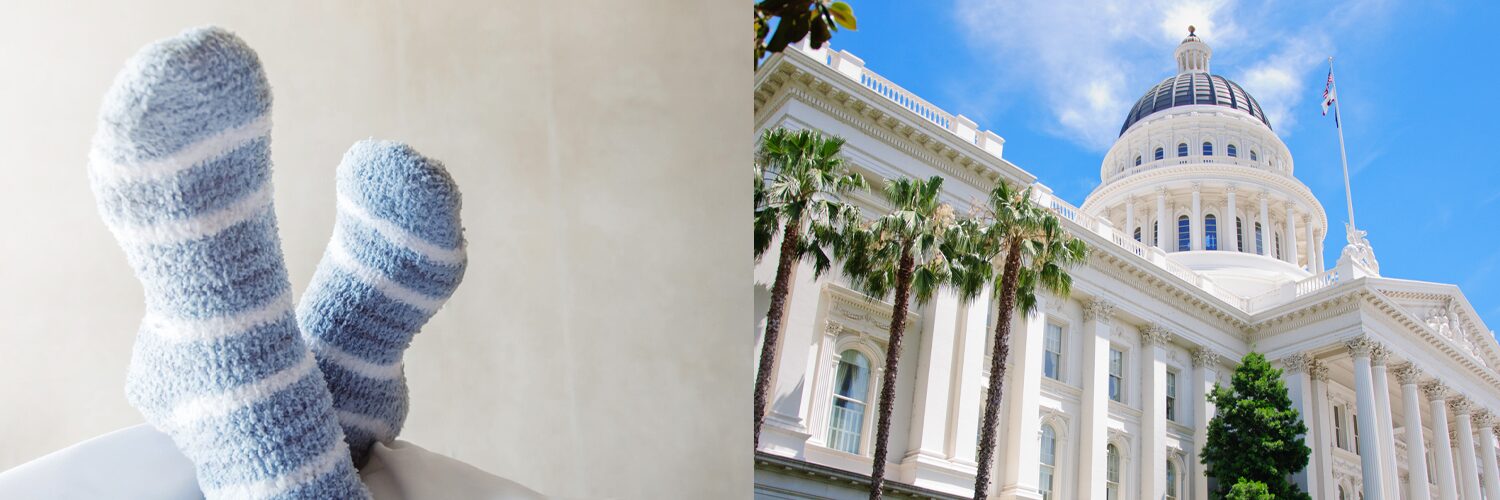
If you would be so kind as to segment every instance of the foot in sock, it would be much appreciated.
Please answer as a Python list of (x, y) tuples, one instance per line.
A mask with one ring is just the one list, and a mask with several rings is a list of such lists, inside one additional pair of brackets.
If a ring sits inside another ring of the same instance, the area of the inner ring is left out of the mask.
[(216, 28), (199, 28), (147, 46), (128, 62), (104, 98), (88, 170), (101, 216), (118, 241), (145, 291), (146, 313), (134, 346), (127, 381), (127, 398), (152, 425), (168, 434), (195, 466), (199, 484), (207, 498), (369, 498), (351, 462), (323, 377), (298, 331), (272, 203), (269, 146), (271, 94), (256, 54), (232, 33)]
[(426, 158), (402, 143), (366, 140), (355, 144), (346, 154), (337, 172), (338, 210), (333, 236), (297, 311), (298, 321), (328, 385), (355, 464), (362, 467), (374, 442), (389, 442), (399, 433), (407, 412), (407, 391), (401, 358), (413, 337), (450, 296), (462, 279), (466, 262), (459, 212), (461, 195), (440, 162)]

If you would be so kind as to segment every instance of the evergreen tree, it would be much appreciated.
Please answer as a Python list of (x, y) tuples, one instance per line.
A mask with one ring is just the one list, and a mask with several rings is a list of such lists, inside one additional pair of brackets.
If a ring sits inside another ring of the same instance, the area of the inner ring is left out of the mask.
[[(1231, 492), (1238, 489), (1239, 498), (1255, 490), (1264, 491), (1278, 499), (1308, 499), (1312, 498), (1290, 481), (1290, 476), (1306, 467), (1311, 452), (1302, 439), (1308, 430), (1291, 404), (1287, 389), (1281, 379), (1281, 370), (1272, 367), (1261, 353), (1251, 352), (1244, 357), (1240, 366), (1233, 372), (1231, 388), (1216, 385), (1208, 400), (1216, 405), (1217, 413), (1209, 424), (1207, 442), (1200, 457), (1209, 475), (1218, 479), (1217, 497), (1231, 497)], [(1249, 482), (1263, 483), (1264, 489), (1253, 487)]]

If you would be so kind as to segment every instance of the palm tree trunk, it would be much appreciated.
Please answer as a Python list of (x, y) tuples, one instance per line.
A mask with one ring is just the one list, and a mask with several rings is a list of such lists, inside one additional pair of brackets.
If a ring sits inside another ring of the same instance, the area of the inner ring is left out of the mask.
[(882, 498), (890, 423), (890, 418), (893, 411), (896, 386), (898, 379), (897, 371), (908, 310), (908, 302), (914, 267), (914, 259), (911, 254), (911, 244), (903, 245), (899, 263), (886, 357), (878, 408), (878, 416), (871, 480), (870, 500), (878, 500)]
[(769, 308), (755, 386), (754, 405), (754, 446), (758, 448), (760, 432), (765, 415), (772, 373), (777, 358), (780, 332), (784, 321), (786, 300), (789, 293), (790, 281), (794, 266), (798, 260), (799, 228), (799, 221), (788, 221), (783, 235), (776, 277), (772, 288)]
[(1003, 393), (1002, 386), (1007, 365), (1005, 361), (1008, 356), (1012, 314), (1016, 298), (1016, 281), (1021, 261), (1017, 241), (1010, 241), (1007, 250), (1007, 254), (1001, 276), (1001, 292), (999, 300), (994, 346), (991, 357), (989, 384), (983, 414), (983, 423), (979, 447), (974, 499), (979, 500), (986, 498), (996, 446), (996, 428), (999, 418), (1000, 401)]

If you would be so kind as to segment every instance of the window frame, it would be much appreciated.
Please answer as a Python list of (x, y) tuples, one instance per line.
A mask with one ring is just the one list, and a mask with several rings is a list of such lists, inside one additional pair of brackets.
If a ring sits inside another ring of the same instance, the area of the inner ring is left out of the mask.
[[(1058, 381), (1063, 381), (1066, 346), (1065, 339), (1065, 327), (1057, 322), (1049, 321), (1045, 323), (1043, 345), (1044, 352), (1043, 367), (1043, 376)], [(1052, 366), (1052, 373), (1047, 373), (1048, 362), (1053, 354), (1056, 358)], [(1055, 331), (1056, 338), (1056, 351), (1052, 351), (1050, 344)]]
[(1254, 231), (1256, 254), (1265, 256), (1263, 236), (1263, 231), (1261, 222), (1254, 222)]
[[(1055, 487), (1057, 483), (1057, 430), (1049, 423), (1044, 423), (1039, 432), (1038, 460), (1039, 464), (1038, 491), (1041, 495), (1043, 500), (1052, 500), (1056, 494)], [(1048, 459), (1050, 454), (1050, 464)]]
[(1250, 160), (1253, 162), (1258, 162), (1258, 155), (1256, 151), (1257, 150), (1252, 149), (1250, 152)]
[[(829, 394), (829, 412), (825, 428), (825, 443), (828, 448), (846, 453), (863, 456), (867, 450), (866, 441), (870, 420), (870, 412), (873, 406), (875, 396), (871, 390), (874, 383), (874, 373), (875, 359), (863, 350), (852, 347), (846, 347), (841, 350), (835, 368)], [(841, 394), (843, 367), (846, 363), (843, 355), (852, 353), (865, 361), (863, 397), (858, 399)], [(852, 431), (846, 428), (835, 428), (838, 421), (836, 413), (841, 401), (847, 401), (860, 406), (856, 428)], [(836, 438), (836, 431), (852, 435), (854, 451), (841, 447), (842, 440)]]
[(1121, 487), (1121, 469), (1119, 448), (1113, 443), (1107, 443), (1106, 448), (1106, 475), (1105, 479), (1106, 493), (1106, 500), (1119, 500), (1120, 496), (1119, 494)]
[(1202, 146), (1202, 150), (1203, 156), (1214, 156), (1213, 147), (1213, 143), (1210, 141), (1205, 141)]
[(1134, 166), (1138, 166), (1142, 165), (1142, 156), (1138, 154), (1135, 158), (1134, 162)]
[(1163, 160), (1165, 157), (1164, 148), (1158, 146), (1154, 151), (1153, 157), (1155, 161)]
[(1235, 144), (1231, 143), (1226, 146), (1226, 155), (1229, 157), (1237, 158), (1237, 148)]
[(1127, 357), (1126, 359), (1125, 351), (1114, 346), (1110, 346), (1109, 359), (1107, 363), (1108, 378), (1107, 397), (1112, 401), (1123, 404), (1125, 404), (1124, 377), (1126, 371)]
[(1188, 156), (1189, 150), (1187, 143), (1183, 142), (1179, 143), (1177, 157), (1184, 157)]
[(1237, 247), (1236, 251), (1243, 253), (1244, 251), (1244, 236), (1242, 218), (1237, 216), (1235, 218), (1235, 230)]
[(1165, 492), (1163, 500), (1176, 500), (1180, 497), (1181, 473), (1177, 465), (1176, 461), (1171, 458), (1167, 458), (1166, 461), (1164, 488)]
[(1203, 227), (1204, 235), (1204, 250), (1219, 250), (1218, 239), (1218, 229), (1217, 216), (1211, 213), (1205, 215)]
[(1191, 222), (1188, 215), (1182, 215), (1177, 218), (1177, 251), (1191, 251), (1191, 240), (1190, 236), (1191, 228)]
[(1177, 394), (1178, 390), (1178, 375), (1176, 371), (1168, 370), (1166, 373), (1165, 385), (1166, 385), (1165, 395), (1166, 417), (1169, 421), (1177, 421), (1176, 405), (1178, 398)]

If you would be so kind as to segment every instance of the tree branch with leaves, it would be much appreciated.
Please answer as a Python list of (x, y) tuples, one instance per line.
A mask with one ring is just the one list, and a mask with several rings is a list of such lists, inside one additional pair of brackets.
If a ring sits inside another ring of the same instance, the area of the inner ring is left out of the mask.
[[(760, 62), (766, 54), (780, 52), (790, 45), (808, 36), (811, 48), (821, 48), (840, 27), (852, 31), (856, 30), (856, 20), (851, 7), (846, 2), (825, 0), (763, 0), (755, 5), (754, 12), (755, 43), (754, 56), (755, 69), (759, 67)], [(776, 31), (771, 31), (774, 22)]]

